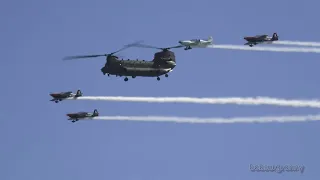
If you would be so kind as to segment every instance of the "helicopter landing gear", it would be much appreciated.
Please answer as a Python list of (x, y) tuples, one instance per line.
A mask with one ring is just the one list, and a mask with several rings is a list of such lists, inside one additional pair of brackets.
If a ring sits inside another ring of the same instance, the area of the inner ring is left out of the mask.
[(132, 78), (136, 78), (136, 76), (132, 76)]
[(109, 72), (107, 75), (110, 76)]
[(129, 78), (125, 77), (124, 81), (128, 81), (128, 79)]
[(168, 77), (168, 74), (165, 74), (165, 77)]
[(160, 77), (157, 77), (157, 80), (160, 81)]

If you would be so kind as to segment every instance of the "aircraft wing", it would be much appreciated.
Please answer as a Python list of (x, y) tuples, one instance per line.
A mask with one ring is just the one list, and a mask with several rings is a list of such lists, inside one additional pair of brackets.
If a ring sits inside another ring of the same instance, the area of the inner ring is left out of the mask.
[(80, 112), (76, 113), (68, 114), (68, 116), (77, 117), (85, 117), (87, 114), (87, 112)]
[(65, 96), (66, 97), (72, 94), (72, 92), (70, 91), (66, 92), (64, 92), (60, 93), (60, 96)]
[(200, 44), (201, 40), (199, 39), (191, 39), (193, 40), (189, 40), (191, 41), (193, 45), (197, 45)]
[(262, 35), (257, 39), (262, 40), (267, 40), (268, 39), (268, 35)]
[(72, 94), (72, 92), (70, 91), (68, 92), (54, 93), (51, 94), (51, 96), (58, 98), (65, 98)]
[(71, 92), (68, 92), (64, 94), (65, 98), (72, 97), (76, 95)]
[(258, 39), (262, 38), (265, 38), (269, 35), (257, 35), (253, 37), (256, 38), (260, 38)]

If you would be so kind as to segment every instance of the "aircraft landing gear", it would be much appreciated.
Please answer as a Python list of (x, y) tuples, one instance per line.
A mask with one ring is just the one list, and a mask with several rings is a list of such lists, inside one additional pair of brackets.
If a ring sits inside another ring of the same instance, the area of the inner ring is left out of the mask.
[(128, 79), (129, 78), (125, 77), (124, 81), (128, 81)]
[(55, 103), (58, 103), (60, 101), (55, 101)]
[(157, 80), (160, 81), (160, 77), (157, 77)]
[(184, 50), (188, 50), (193, 48), (189, 47), (191, 46), (184, 48)]
[(168, 77), (168, 74), (165, 74), (165, 77)]

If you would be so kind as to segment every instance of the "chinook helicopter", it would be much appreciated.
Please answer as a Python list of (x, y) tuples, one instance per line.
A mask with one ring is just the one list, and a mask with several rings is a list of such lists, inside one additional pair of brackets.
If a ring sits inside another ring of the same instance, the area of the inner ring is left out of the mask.
[[(107, 54), (94, 55), (72, 56), (65, 57), (64, 60), (78, 59), (83, 58), (90, 58), (104, 56), (106, 57), (106, 61), (105, 66), (101, 68), (101, 72), (105, 75), (106, 73), (109, 77), (110, 75), (121, 76), (119, 77), (125, 76), (124, 81), (128, 81), (128, 76), (131, 76), (132, 78), (139, 77), (157, 77), (158, 82), (160, 80), (160, 76), (165, 75), (165, 77), (168, 77), (168, 73), (172, 71), (176, 65), (175, 56), (176, 55), (172, 52), (168, 50), (172, 48), (177, 48), (184, 47), (180, 45), (171, 47), (163, 48), (159, 48), (146, 45), (140, 44), (140, 42), (136, 42), (131, 44), (126, 45), (122, 48), (114, 52)], [(120, 61), (119, 57), (114, 55), (115, 54), (123, 50), (133, 46), (140, 47), (148, 47), (155, 48), (163, 50), (154, 54), (154, 59), (151, 61), (140, 60), (138, 59), (134, 60), (126, 59), (128, 60), (121, 59)]]

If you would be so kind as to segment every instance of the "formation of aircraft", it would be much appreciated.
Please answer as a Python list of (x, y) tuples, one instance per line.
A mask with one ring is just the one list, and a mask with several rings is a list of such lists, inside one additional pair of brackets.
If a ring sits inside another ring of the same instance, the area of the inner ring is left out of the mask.
[[(108, 54), (93, 55), (71, 56), (65, 58), (65, 60), (70, 59), (75, 59), (90, 58), (104, 56), (106, 57), (106, 61), (105, 66), (101, 68), (101, 72), (105, 75), (105, 74), (119, 76), (125, 76), (125, 81), (129, 81), (128, 80), (127, 76), (132, 76), (133, 79), (137, 76), (146, 77), (157, 77), (157, 80), (160, 80), (159, 76), (164, 75), (168, 78), (168, 73), (174, 69), (176, 65), (176, 60), (174, 52), (170, 51), (168, 49), (186, 47), (183, 49), (188, 50), (194, 47), (205, 48), (208, 46), (213, 44), (213, 39), (210, 35), (207, 40), (200, 39), (182, 40), (178, 41), (180, 45), (165, 48), (161, 48), (143, 44), (139, 43), (134, 43), (127, 45), (121, 49), (112, 53)], [(129, 60), (131, 59), (126, 60), (120, 59), (116, 56), (114, 54), (125, 49), (133, 46), (147, 48), (151, 48), (163, 50), (155, 53), (152, 61), (138, 60)], [(248, 45), (251, 47), (258, 44), (268, 44), (279, 39), (277, 33), (273, 33), (272, 37), (265, 35), (247, 36), (243, 38), (248, 42), (243, 45)], [(76, 93), (72, 93), (71, 91), (55, 93), (51, 93), (50, 96), (54, 98), (49, 101), (58, 102), (68, 98), (76, 98), (82, 96), (82, 92), (78, 89)], [(73, 123), (81, 119), (91, 119), (99, 115), (97, 109), (94, 109), (93, 113), (87, 112), (82, 112), (72, 113), (66, 114)]]
[(68, 98), (76, 98), (82, 96), (82, 92), (79, 90), (77, 90), (77, 92), (75, 94), (70, 91), (66, 92), (52, 93), (49, 95), (53, 97), (54, 98), (49, 101), (55, 101), (57, 104), (60, 100), (61, 101)]
[(207, 40), (199, 39), (183, 40), (178, 41), (179, 43), (180, 44), (186, 48), (183, 50), (188, 50), (193, 48), (191, 47), (201, 47), (203, 48), (213, 44), (213, 40), (212, 36), (209, 36)]
[(98, 116), (99, 116), (99, 114), (97, 110), (98, 109), (94, 109), (93, 113), (85, 112), (81, 112), (73, 113), (65, 114), (70, 118), (67, 120), (71, 120), (73, 123), (79, 120), (80, 119), (92, 118)]
[(258, 44), (270, 44), (274, 41), (277, 41), (279, 39), (277, 33), (273, 33), (273, 36), (271, 37), (267, 36), (269, 35), (264, 35), (248, 36), (244, 37), (244, 39), (248, 42), (243, 45), (249, 45), (251, 47)]

